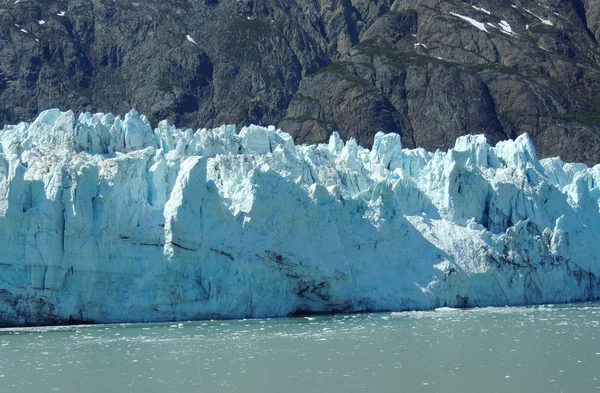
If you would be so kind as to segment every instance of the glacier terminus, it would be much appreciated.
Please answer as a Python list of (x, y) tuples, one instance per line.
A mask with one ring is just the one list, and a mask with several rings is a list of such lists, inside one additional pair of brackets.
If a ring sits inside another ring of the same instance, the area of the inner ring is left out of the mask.
[(13, 326), (89, 322), (143, 322), (219, 318), (274, 317), (311, 313), (387, 311), (498, 305), (515, 305), (600, 299), (600, 254), (597, 249), (600, 226), (600, 167), (566, 163), (557, 158), (538, 160), (534, 146), (526, 134), (490, 147), (483, 136), (463, 136), (448, 152), (403, 149), (399, 135), (378, 133), (370, 151), (333, 133), (327, 145), (295, 145), (291, 137), (273, 127), (247, 126), (236, 135), (235, 125), (195, 131), (178, 129), (162, 120), (154, 130), (146, 117), (133, 110), (123, 117), (106, 114), (75, 113), (53, 109), (42, 112), (34, 122), (4, 127), (0, 134), (0, 324)]

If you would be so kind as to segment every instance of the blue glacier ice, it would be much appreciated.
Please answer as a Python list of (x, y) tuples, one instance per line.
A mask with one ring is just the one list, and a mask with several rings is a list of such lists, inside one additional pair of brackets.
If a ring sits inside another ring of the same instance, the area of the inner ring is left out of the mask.
[(81, 114), (55, 109), (42, 112), (34, 122), (5, 127), (0, 133), (0, 323), (14, 325), (80, 322), (122, 322), (280, 316), (309, 312), (349, 312), (582, 301), (600, 298), (600, 256), (596, 248), (599, 230), (600, 167), (565, 163), (557, 158), (539, 160), (527, 134), (491, 147), (483, 136), (462, 136), (448, 152), (403, 149), (399, 135), (377, 133), (371, 151), (333, 134), (328, 144), (297, 146), (289, 135), (273, 127), (248, 126), (236, 135), (235, 126), (183, 131), (163, 121), (153, 130), (147, 119), (133, 110), (122, 118), (111, 114)]

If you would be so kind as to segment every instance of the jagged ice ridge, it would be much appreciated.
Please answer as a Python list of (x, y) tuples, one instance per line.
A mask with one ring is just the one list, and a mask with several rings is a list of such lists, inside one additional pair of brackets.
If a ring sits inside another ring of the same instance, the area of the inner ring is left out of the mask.
[(402, 149), (399, 135), (378, 133), (370, 151), (333, 133), (328, 144), (296, 146), (290, 136), (272, 127), (248, 126), (236, 136), (234, 125), (197, 131), (176, 129), (163, 120), (154, 131), (145, 117), (132, 110), (122, 119), (109, 114), (75, 114), (54, 109), (42, 112), (34, 122), (5, 127), (0, 133), (0, 323), (14, 325), (80, 322), (120, 322), (280, 316), (309, 312), (345, 312), (564, 302), (597, 299), (600, 294), (600, 260), (595, 248), (599, 231), (600, 167), (564, 163), (556, 158), (539, 160), (527, 134), (489, 147), (484, 136), (464, 136), (447, 153)]

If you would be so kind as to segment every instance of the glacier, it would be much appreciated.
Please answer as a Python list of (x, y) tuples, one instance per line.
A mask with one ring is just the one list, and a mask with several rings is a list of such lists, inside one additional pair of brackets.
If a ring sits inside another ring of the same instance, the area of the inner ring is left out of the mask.
[(399, 135), (378, 133), (371, 150), (358, 146), (355, 140), (344, 141), (334, 132), (327, 145), (297, 146), (289, 135), (273, 127), (247, 126), (238, 133), (232, 124), (213, 129), (181, 130), (163, 120), (153, 130), (147, 118), (133, 110), (124, 116), (53, 110), (43, 111), (34, 122), (5, 126), (0, 136), (0, 324), (11, 326), (92, 322), (144, 322), (220, 318), (275, 317), (313, 313), (416, 310), (450, 307), (516, 305), (600, 299), (600, 258), (596, 249), (599, 230), (600, 166), (564, 163), (559, 158), (539, 159), (528, 135), (489, 146), (484, 136), (463, 136), (448, 152), (403, 149)]

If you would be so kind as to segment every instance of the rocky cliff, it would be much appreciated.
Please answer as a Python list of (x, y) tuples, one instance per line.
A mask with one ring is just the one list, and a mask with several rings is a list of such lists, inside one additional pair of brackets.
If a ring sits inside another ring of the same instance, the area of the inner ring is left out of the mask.
[(484, 133), (492, 144), (528, 132), (541, 156), (559, 156), (565, 161), (600, 162), (599, 90), (600, 84), (600, 4), (591, 0), (446, 1), (432, 0), (230, 0), (152, 0), (136, 2), (131, 0), (8, 0), (0, 3), (0, 125), (33, 120), (39, 111), (53, 107), (124, 113), (133, 107), (148, 115), (152, 124), (163, 117), (180, 125), (196, 128), (225, 124), (277, 124), (298, 142), (322, 142), (336, 129), (345, 138), (352, 137), (369, 147), (376, 131), (399, 133), (406, 147), (449, 148), (459, 135)]

